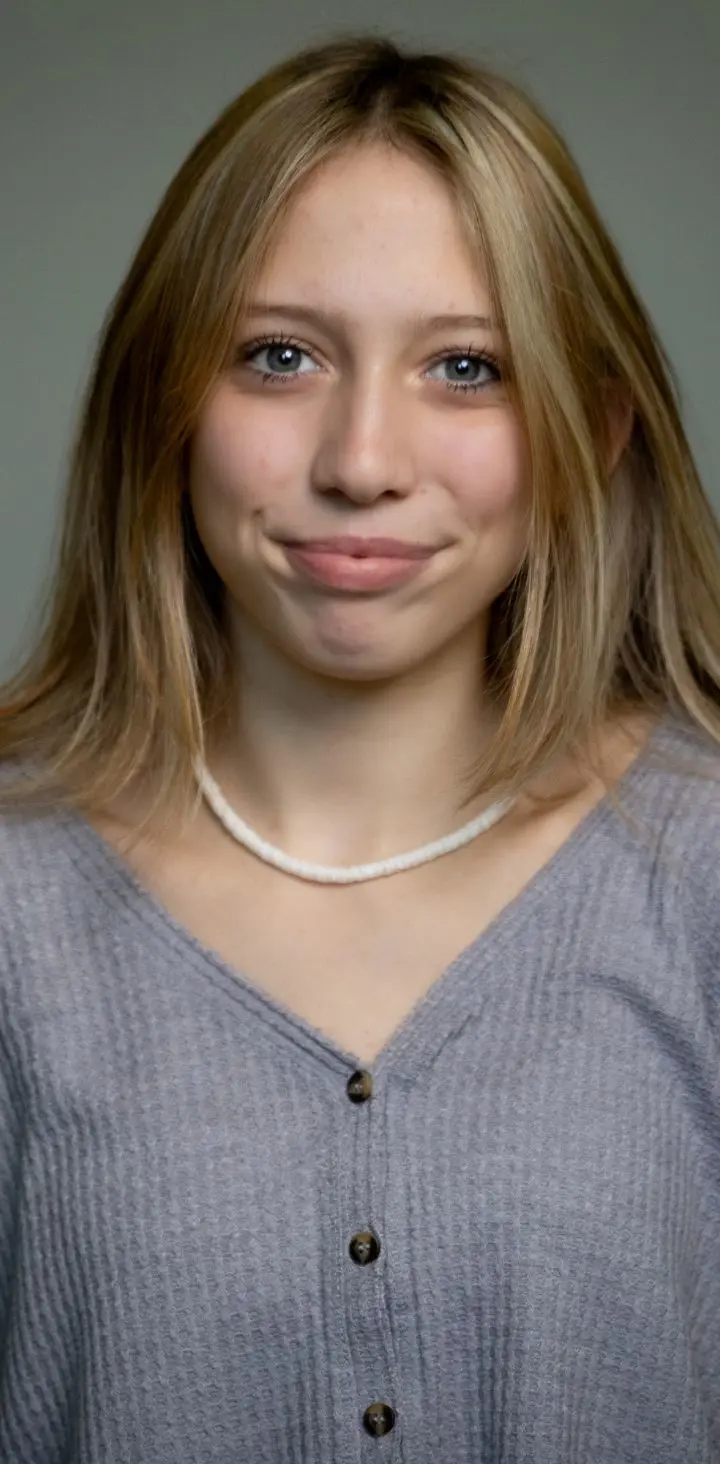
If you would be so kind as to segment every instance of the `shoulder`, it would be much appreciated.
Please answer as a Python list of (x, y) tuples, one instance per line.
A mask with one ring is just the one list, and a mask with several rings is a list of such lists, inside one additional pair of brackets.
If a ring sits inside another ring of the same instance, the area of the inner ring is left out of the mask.
[(112, 877), (105, 874), (102, 845), (79, 814), (57, 805), (45, 806), (43, 810), (4, 806), (0, 790), (0, 1038), (14, 1070), (25, 1073), (46, 1036), (64, 1016), (72, 1024), (72, 1013), (89, 1010), (89, 997), (107, 981), (111, 982), (127, 948), (123, 886), (116, 895)]
[(62, 842), (63, 833), (67, 818), (60, 809), (52, 805), (32, 806), (23, 797), (14, 797), (22, 788), (32, 770), (28, 763), (0, 763), (0, 879), (3, 893), (12, 884), (21, 885), (24, 877), (33, 875), (36, 864), (47, 866), (57, 854), (58, 844)]
[(633, 789), (633, 812), (638, 811), (647, 841), (645, 858), (649, 860), (649, 875), (656, 891), (663, 890), (667, 907), (672, 902), (681, 913), (686, 939), (693, 952), (712, 968), (720, 982), (720, 746), (708, 733), (676, 714), (668, 714), (657, 727), (640, 759)]
[(713, 848), (720, 853), (720, 744), (701, 728), (676, 714), (668, 714), (656, 727), (641, 759), (641, 788), (644, 792), (650, 809), (663, 824), (676, 847), (684, 849), (690, 858), (701, 850)]
[(84, 881), (80, 875), (74, 850), (73, 826), (77, 819), (70, 813), (54, 806), (29, 807), (24, 803), (10, 803), (2, 795), (25, 774), (22, 765), (0, 766), (0, 980), (6, 980), (12, 968), (21, 969), (42, 951), (61, 945), (69, 929), (84, 918)]

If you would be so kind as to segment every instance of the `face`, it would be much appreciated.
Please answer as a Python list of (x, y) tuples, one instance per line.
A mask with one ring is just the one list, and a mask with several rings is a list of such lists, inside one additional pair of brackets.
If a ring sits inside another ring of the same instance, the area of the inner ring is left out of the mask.
[(361, 680), (402, 676), (425, 661), (464, 646), (479, 663), (489, 607), (518, 570), (527, 544), (528, 493), (520, 427), (503, 385), (502, 344), (492, 326), (488, 293), (466, 246), (446, 184), (420, 162), (382, 147), (367, 148), (326, 163), (297, 196), (238, 331), (233, 364), (217, 382), (191, 445), (190, 496), (199, 536), (227, 591), (231, 622), (241, 655), (244, 637), (324, 677)]

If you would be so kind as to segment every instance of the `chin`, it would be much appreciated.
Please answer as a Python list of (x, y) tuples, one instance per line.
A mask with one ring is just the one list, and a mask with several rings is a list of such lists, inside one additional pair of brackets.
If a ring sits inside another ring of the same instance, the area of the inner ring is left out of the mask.
[(438, 626), (438, 616), (429, 614), (427, 606), (404, 607), (402, 612), (389, 604), (349, 602), (324, 605), (319, 613), (316, 606), (309, 613), (294, 606), (272, 607), (270, 614), (249, 616), (239, 621), (237, 651), (242, 663), (244, 643), (250, 635), (260, 653), (279, 655), (285, 663), (311, 675), (339, 682), (365, 684), (405, 677), (421, 666), (457, 648), (457, 639), (467, 634), (469, 626), (458, 626), (450, 616), (447, 626)]
[(427, 645), (393, 647), (389, 637), (385, 637), (374, 644), (321, 646), (295, 646), (290, 652), (291, 658), (309, 671), (326, 679), (346, 682), (367, 683), (391, 680), (405, 676), (429, 658)]

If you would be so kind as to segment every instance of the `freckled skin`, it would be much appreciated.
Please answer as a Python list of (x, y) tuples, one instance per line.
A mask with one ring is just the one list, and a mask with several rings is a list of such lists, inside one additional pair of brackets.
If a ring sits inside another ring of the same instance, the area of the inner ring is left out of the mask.
[[(258, 314), (238, 325), (238, 356), (207, 404), (192, 447), (190, 496), (203, 545), (227, 587), (240, 655), (249, 632), (309, 669), (326, 677), (363, 680), (404, 674), (452, 645), (476, 659), (479, 633), (491, 603), (516, 573), (526, 545), (529, 498), (521, 429), (502, 383), (502, 343), (491, 329), (462, 326), (418, 330), (412, 321), (417, 314), (491, 316), (489, 296), (465, 245), (449, 193), (440, 179), (413, 158), (369, 147), (326, 164), (297, 197), (254, 295), (263, 307), (284, 301), (322, 312), (321, 324), (289, 314)], [(445, 546), (413, 581), (376, 594), (353, 595), (311, 586), (292, 570), (277, 538), (325, 537), (336, 534), (379, 535)], [(252, 362), (241, 358), (259, 337), (279, 336), (292, 342), (256, 349)], [(485, 351), (499, 355), (500, 374), (475, 358)], [(279, 381), (265, 383), (261, 371), (283, 372)], [(452, 389), (465, 381), (480, 384), (478, 391)]]

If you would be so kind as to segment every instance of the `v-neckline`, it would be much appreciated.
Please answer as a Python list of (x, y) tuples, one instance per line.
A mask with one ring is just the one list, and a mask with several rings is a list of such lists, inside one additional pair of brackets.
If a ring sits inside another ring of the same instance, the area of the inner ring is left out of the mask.
[[(594, 834), (602, 830), (615, 813), (607, 792), (583, 816), (559, 846), (488, 924), (456, 955), (406, 1013), (371, 1063), (366, 1063), (225, 960), (193, 934), (136, 875), (132, 868), (84, 815), (75, 809), (55, 815), (69, 836), (71, 861), (96, 892), (106, 895), (130, 922), (147, 928), (167, 950), (168, 942), (212, 985), (254, 1012), (266, 1029), (336, 1069), (369, 1069), (377, 1076), (391, 1069), (409, 1077), (430, 1054), (430, 1044), (422, 1039), (435, 1015), (452, 997), (470, 967), (477, 976), (529, 922), (568, 866), (576, 870), (579, 854)], [(614, 787), (625, 803), (645, 776), (647, 762), (660, 745), (669, 727), (670, 713), (665, 713), (655, 722), (644, 745)]]

